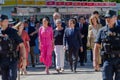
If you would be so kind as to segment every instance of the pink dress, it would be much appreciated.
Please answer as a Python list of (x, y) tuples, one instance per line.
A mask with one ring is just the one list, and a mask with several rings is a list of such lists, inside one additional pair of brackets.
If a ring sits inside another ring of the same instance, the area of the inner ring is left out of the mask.
[(49, 27), (45, 28), (43, 26), (39, 28), (39, 33), (38, 31), (39, 39), (39, 43), (40, 41), (39, 45), (40, 43), (39, 47), (41, 51), (40, 58), (40, 62), (43, 62), (44, 63), (46, 67), (50, 67), (52, 64), (52, 58), (53, 44), (53, 32), (52, 27), (48, 26)]

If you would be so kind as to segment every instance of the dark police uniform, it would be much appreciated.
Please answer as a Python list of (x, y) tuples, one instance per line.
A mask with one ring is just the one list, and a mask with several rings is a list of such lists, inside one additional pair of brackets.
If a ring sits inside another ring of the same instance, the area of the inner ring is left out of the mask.
[(115, 80), (120, 80), (120, 27), (115, 25), (114, 26), (113, 28), (109, 28), (107, 24), (105, 27), (101, 28), (99, 32), (98, 31), (98, 35), (95, 41), (95, 43), (102, 44), (102, 47), (101, 54), (104, 58), (103, 66), (102, 77), (103, 75), (103, 80), (113, 80), (113, 76), (115, 73)]
[[(9, 55), (4, 55), (0, 56), (0, 64), (1, 70), (2, 80), (16, 80), (17, 76), (17, 62), (18, 56), (17, 58), (17, 53), (9, 53)], [(15, 44), (19, 45), (19, 44), (23, 42), (23, 41), (17, 33), (17, 31), (15, 29), (8, 27), (6, 30), (2, 31), (2, 34), (7, 34), (9, 37), (10, 38), (14, 40), (15, 40)]]
[[(102, 72), (103, 80), (120, 80), (120, 25), (116, 25), (114, 22), (114, 26), (111, 28), (107, 25), (99, 30), (98, 35), (95, 41), (95, 43), (101, 44), (102, 45), (101, 54), (102, 55), (104, 60), (103, 65), (103, 70)], [(112, 20), (115, 20), (116, 12), (112, 10), (108, 10), (105, 15), (106, 19), (106, 20), (108, 23), (109, 24), (111, 23), (108, 21)], [(95, 48), (96, 50), (98, 46), (95, 46)], [(96, 51), (95, 49), (94, 51)]]

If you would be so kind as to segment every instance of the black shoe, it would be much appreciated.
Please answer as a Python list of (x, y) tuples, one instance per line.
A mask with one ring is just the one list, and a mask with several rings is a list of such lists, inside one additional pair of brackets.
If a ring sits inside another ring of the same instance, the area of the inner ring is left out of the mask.
[(100, 72), (100, 70), (95, 69), (95, 72)]
[(73, 66), (70, 67), (71, 71), (72, 73), (73, 71)]
[(26, 70), (28, 67), (29, 66), (26, 66)]
[(57, 73), (60, 73), (60, 69), (56, 69)]
[(35, 65), (35, 64), (33, 64), (32, 66), (34, 69)]
[(80, 66), (85, 66), (84, 63), (80, 63)]
[(85, 59), (85, 63), (87, 63), (87, 59)]
[(73, 69), (71, 69), (71, 72), (73, 72)]
[(75, 70), (72, 72), (76, 73), (78, 71)]
[(101, 67), (104, 65), (102, 64), (98, 65)]

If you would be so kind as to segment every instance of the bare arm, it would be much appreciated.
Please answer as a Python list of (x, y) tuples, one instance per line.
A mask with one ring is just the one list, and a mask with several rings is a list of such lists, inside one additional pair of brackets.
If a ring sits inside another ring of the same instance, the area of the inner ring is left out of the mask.
[(29, 41), (27, 41), (28, 51), (29, 53), (30, 51), (30, 46)]
[(38, 39), (39, 45), (39, 49), (42, 49), (40, 48), (41, 44), (41, 28), (39, 28), (38, 33)]
[(30, 34), (32, 36), (38, 33), (38, 29), (36, 30)]

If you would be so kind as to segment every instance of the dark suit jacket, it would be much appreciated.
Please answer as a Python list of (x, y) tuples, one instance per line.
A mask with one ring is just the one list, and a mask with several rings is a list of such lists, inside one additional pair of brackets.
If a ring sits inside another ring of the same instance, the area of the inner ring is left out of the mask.
[(120, 20), (118, 20), (117, 19), (116, 24), (120, 26)]
[(105, 19), (100, 19), (100, 24), (102, 24), (103, 28), (106, 24)]
[(71, 29), (70, 28), (66, 28), (65, 31), (63, 41), (63, 45), (67, 47), (68, 49), (72, 47), (75, 48), (80, 48), (82, 46), (82, 42), (81, 38), (80, 31), (78, 28), (74, 28), (74, 31), (72, 35), (71, 33)]
[(82, 41), (85, 46), (87, 42), (88, 30), (88, 23), (86, 21), (83, 25), (83, 26), (80, 32), (81, 32), (82, 35), (84, 35), (84, 38), (82, 38)]

